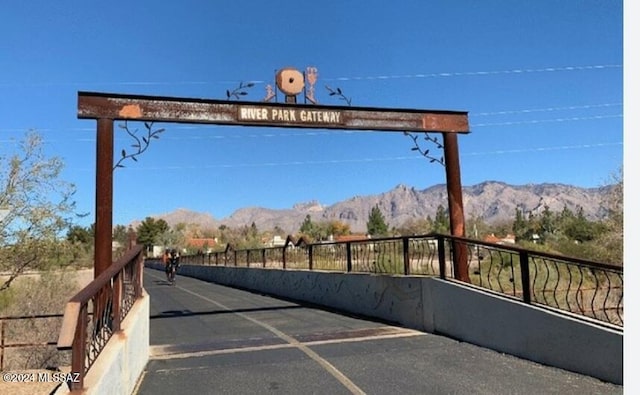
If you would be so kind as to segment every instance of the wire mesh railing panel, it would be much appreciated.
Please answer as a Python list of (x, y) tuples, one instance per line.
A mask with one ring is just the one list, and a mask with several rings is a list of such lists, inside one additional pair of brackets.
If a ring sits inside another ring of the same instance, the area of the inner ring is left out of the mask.
[(343, 243), (329, 243), (327, 244), (316, 244), (311, 247), (312, 253), (312, 266), (313, 270), (338, 271), (347, 272), (347, 245)]
[(300, 247), (291, 245), (285, 246), (285, 256), (286, 268), (293, 269), (308, 269), (309, 265), (308, 249), (304, 247)]
[(104, 287), (91, 301), (87, 306), (87, 310), (94, 312), (91, 319), (87, 320), (88, 323), (86, 332), (85, 351), (85, 362), (84, 367), (86, 373), (93, 364), (100, 354), (113, 334), (114, 330), (113, 323), (113, 287)]
[(5, 371), (29, 369), (41, 369), (53, 366), (65, 366), (70, 364), (70, 352), (56, 350), (56, 340), (60, 330), (62, 319), (62, 314), (44, 314), (31, 316), (10, 316), (0, 317), (0, 370)]
[(283, 264), (283, 252), (282, 248), (270, 248), (265, 250), (265, 263), (264, 267), (269, 268), (282, 268)]
[(247, 267), (262, 267), (263, 265), (263, 255), (264, 249), (253, 249), (249, 250), (246, 250), (245, 257), (246, 255), (246, 262), (243, 263), (245, 263)]
[(592, 318), (601, 321), (621, 326), (623, 325), (623, 273), (601, 268), (578, 264), (571, 261), (566, 261), (558, 258), (538, 257), (530, 257), (529, 265), (531, 284), (532, 302)]
[(519, 254), (515, 252), (495, 247), (471, 243), (465, 243), (469, 276), (472, 284), (507, 295), (516, 297), (522, 295), (522, 283), (519, 274)]
[(402, 240), (386, 240), (382, 241), (375, 241), (351, 242), (352, 271), (359, 272), (379, 273), (390, 274), (400, 274), (404, 273), (404, 260)]
[(139, 274), (136, 269), (135, 265), (126, 265), (123, 272), (122, 287), (123, 285), (122, 294), (122, 300), (120, 306), (120, 316), (124, 318), (133, 306), (137, 298), (136, 292), (136, 284), (141, 284), (141, 279), (138, 278)]
[(82, 388), (85, 375), (97, 359), (114, 333), (120, 330), (122, 322), (136, 300), (142, 297), (142, 278), (143, 246), (134, 246), (123, 255), (118, 261), (114, 262), (69, 301), (66, 306), (58, 341), (58, 350), (71, 350), (71, 364), (72, 372), (79, 374), (78, 381), (71, 383), (71, 390), (78, 390)]
[(410, 274), (434, 276), (440, 275), (439, 274), (438, 247), (436, 238), (409, 238), (408, 242), (409, 252), (409, 270)]

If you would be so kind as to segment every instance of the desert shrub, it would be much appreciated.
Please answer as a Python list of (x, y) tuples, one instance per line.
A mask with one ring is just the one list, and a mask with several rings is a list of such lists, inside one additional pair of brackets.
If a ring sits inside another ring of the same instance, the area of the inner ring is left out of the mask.
[(80, 289), (75, 271), (48, 271), (37, 274), (21, 276), (15, 281), (10, 289), (2, 293), (0, 316), (7, 317), (32, 317), (40, 315), (61, 315), (56, 317), (38, 318), (10, 319), (3, 320), (4, 330), (4, 342), (8, 345), (15, 344), (40, 343), (36, 346), (24, 347), (9, 347), (4, 349), (4, 370), (47, 368), (69, 365), (68, 353), (58, 351), (55, 345), (46, 345), (50, 342), (56, 342), (60, 331), (62, 320), (61, 314), (67, 301)]

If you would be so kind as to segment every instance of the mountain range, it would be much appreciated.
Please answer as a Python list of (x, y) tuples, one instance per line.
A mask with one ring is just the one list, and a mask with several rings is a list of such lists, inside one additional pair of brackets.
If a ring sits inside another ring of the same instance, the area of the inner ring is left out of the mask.
[[(203, 229), (217, 228), (222, 225), (233, 228), (254, 224), (261, 230), (269, 230), (278, 227), (288, 234), (296, 234), (307, 214), (315, 222), (338, 220), (349, 225), (352, 233), (365, 232), (370, 211), (375, 205), (379, 207), (390, 227), (399, 227), (408, 221), (435, 217), (438, 206), (448, 207), (446, 184), (440, 184), (421, 190), (405, 185), (399, 185), (388, 191), (377, 195), (357, 196), (326, 206), (314, 201), (299, 203), (288, 209), (274, 209), (259, 207), (250, 207), (238, 209), (228, 217), (217, 219), (207, 212), (198, 212), (183, 208), (168, 213), (151, 216), (156, 219), (163, 219), (171, 226), (181, 223), (198, 225)], [(489, 225), (515, 219), (516, 208), (522, 209), (525, 214), (541, 212), (547, 205), (552, 212), (559, 212), (565, 207), (575, 212), (581, 207), (586, 218), (593, 220), (602, 218), (606, 213), (601, 203), (611, 187), (586, 188), (555, 183), (512, 185), (497, 181), (486, 181), (475, 185), (463, 187), (463, 200), (465, 219), (480, 218)]]

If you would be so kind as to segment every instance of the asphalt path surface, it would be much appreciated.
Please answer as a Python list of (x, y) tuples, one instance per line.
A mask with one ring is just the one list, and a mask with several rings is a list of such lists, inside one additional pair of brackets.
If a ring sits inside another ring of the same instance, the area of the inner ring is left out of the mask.
[(164, 273), (147, 268), (144, 273), (144, 286), (150, 297), (150, 358), (136, 391), (138, 395), (157, 394), (466, 394), (623, 394), (623, 388), (594, 378), (542, 365), (448, 338), (344, 314), (178, 275), (176, 285), (168, 285)]

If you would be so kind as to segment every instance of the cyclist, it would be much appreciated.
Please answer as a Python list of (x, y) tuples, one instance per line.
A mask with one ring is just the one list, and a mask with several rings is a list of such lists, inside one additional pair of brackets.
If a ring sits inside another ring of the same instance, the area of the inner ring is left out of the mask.
[(167, 277), (167, 280), (170, 281), (170, 249), (166, 248), (164, 252), (162, 257), (162, 261), (165, 266), (165, 273)]
[(167, 278), (170, 283), (175, 284), (175, 276), (176, 272), (179, 267), (179, 255), (176, 249), (172, 249), (169, 253), (167, 261), (166, 272), (167, 270)]
[(171, 282), (171, 278), (170, 280), (169, 276), (171, 273), (171, 250), (167, 248), (167, 249), (164, 250), (164, 254), (162, 254), (162, 263), (164, 263), (164, 271), (167, 276), (167, 281)]

